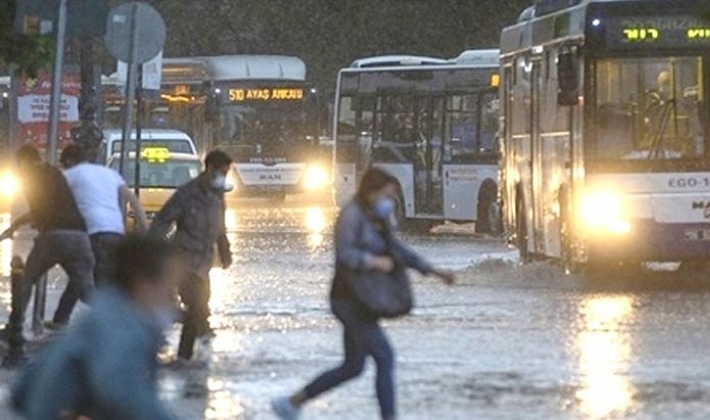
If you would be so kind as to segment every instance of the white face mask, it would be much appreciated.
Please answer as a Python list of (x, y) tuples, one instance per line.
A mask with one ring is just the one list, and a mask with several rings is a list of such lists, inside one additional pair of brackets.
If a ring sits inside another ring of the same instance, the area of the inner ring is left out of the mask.
[(212, 178), (210, 182), (210, 186), (216, 191), (223, 192), (228, 192), (232, 190), (233, 186), (227, 183), (227, 178), (223, 175), (217, 175), (216, 177)]

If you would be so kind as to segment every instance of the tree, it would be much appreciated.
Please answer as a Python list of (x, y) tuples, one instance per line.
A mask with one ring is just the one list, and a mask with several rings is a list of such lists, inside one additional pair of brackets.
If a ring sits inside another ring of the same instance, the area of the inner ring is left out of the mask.
[(16, 64), (20, 70), (32, 74), (37, 72), (40, 68), (44, 67), (51, 62), (53, 43), (51, 37), (41, 36), (32, 36), (13, 34), (15, 12), (17, 5), (17, 0), (4, 0), (0, 2), (0, 66), (7, 68), (8, 64)]

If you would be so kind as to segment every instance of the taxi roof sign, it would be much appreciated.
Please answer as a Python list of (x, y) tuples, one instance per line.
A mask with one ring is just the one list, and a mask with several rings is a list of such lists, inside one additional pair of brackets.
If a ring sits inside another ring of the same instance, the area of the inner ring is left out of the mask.
[(146, 160), (150, 162), (154, 162), (163, 163), (170, 158), (170, 152), (168, 148), (147, 148), (141, 151), (141, 159)]

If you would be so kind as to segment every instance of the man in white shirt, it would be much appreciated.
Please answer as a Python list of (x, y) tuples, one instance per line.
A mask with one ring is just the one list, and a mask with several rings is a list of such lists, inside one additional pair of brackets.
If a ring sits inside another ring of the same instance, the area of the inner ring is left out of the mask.
[[(134, 213), (139, 231), (146, 232), (148, 227), (148, 220), (138, 198), (128, 187), (125, 181), (116, 171), (100, 165), (88, 162), (83, 147), (71, 144), (62, 151), (61, 164), (65, 168), (64, 175), (77, 203), (80, 212), (86, 223), (94, 256), (96, 261), (94, 275), (96, 286), (102, 287), (110, 283), (115, 278), (115, 250), (125, 236), (126, 230), (121, 203), (127, 201)], [(62, 296), (50, 327), (60, 327), (68, 322), (79, 295), (71, 287), (67, 287)]]

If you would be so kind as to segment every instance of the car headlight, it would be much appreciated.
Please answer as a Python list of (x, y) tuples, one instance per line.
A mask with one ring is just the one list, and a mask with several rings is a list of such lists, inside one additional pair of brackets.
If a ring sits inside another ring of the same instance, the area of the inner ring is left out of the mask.
[(5, 173), (0, 179), (0, 194), (5, 198), (10, 199), (15, 197), (18, 192), (20, 188), (19, 182), (15, 176), (10, 173)]
[(613, 193), (606, 191), (602, 191), (588, 195), (584, 200), (582, 204), (581, 213), (582, 218), (588, 228), (595, 231), (604, 230), (611, 233), (618, 234), (624, 234), (629, 232), (631, 228), (629, 221), (624, 219), (623, 214), (623, 210), (620, 197)]
[(305, 189), (310, 191), (319, 189), (327, 185), (329, 176), (326, 170), (319, 166), (311, 166), (307, 168), (303, 178), (303, 185)]

